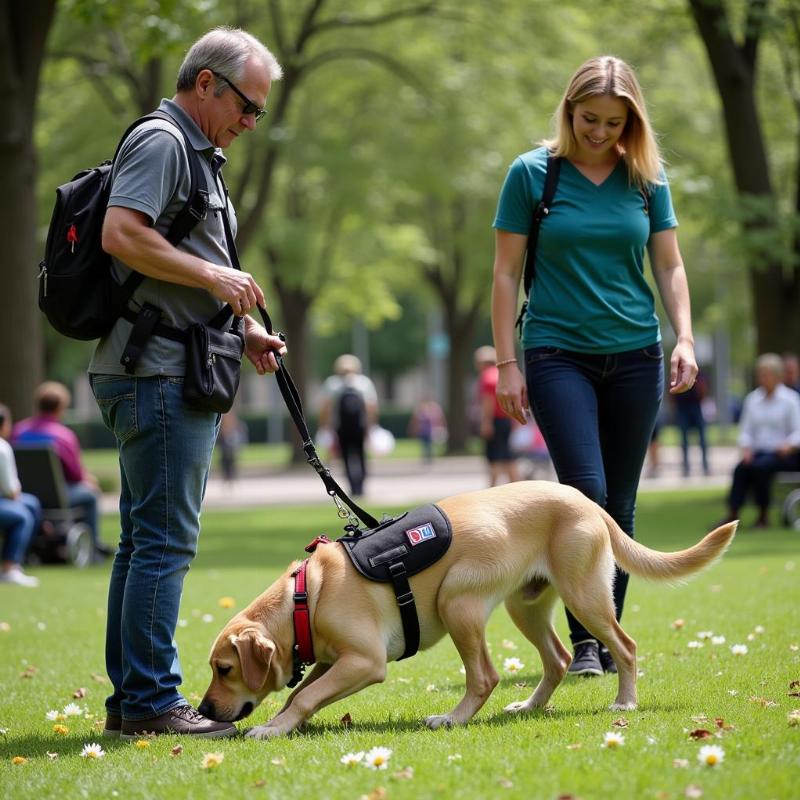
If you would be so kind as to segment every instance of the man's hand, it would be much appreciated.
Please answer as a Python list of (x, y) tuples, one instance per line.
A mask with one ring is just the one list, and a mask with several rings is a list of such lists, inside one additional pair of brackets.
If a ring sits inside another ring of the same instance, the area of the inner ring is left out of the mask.
[(209, 291), (215, 298), (229, 304), (237, 316), (243, 317), (255, 308), (257, 304), (264, 306), (265, 302), (263, 292), (250, 274), (242, 271), (223, 267), (217, 267), (214, 272), (214, 281)]
[(276, 355), (286, 355), (287, 349), (284, 343), (278, 336), (268, 334), (264, 327), (249, 316), (245, 318), (245, 354), (254, 366), (259, 375), (276, 372), (279, 368)]

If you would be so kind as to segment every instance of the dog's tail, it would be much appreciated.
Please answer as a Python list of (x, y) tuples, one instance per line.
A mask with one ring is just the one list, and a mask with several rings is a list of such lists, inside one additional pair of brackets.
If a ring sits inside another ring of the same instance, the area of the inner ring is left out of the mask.
[(611, 517), (603, 511), (609, 533), (611, 547), (617, 563), (626, 571), (644, 578), (654, 580), (677, 581), (700, 571), (709, 566), (722, 556), (732, 541), (738, 526), (738, 521), (725, 524), (708, 533), (702, 540), (693, 546), (683, 550), (672, 552), (661, 552), (650, 549), (626, 535)]

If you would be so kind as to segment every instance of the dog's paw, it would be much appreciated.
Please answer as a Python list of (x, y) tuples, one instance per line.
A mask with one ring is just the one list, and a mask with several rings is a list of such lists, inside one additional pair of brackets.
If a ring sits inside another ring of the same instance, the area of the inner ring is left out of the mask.
[(609, 706), (609, 709), (613, 711), (629, 711), (636, 710), (637, 706), (637, 702), (615, 702)]
[(246, 731), (245, 735), (246, 737), (261, 740), (273, 738), (282, 735), (282, 731), (279, 728), (268, 725), (263, 725), (254, 727)]
[(510, 714), (521, 714), (531, 712), (531, 707), (527, 701), (518, 701), (508, 705), (504, 708), (504, 712)]
[(425, 719), (425, 724), (429, 729), (434, 730), (441, 728), (451, 728), (456, 724), (453, 719), (452, 715), (448, 714), (443, 715), (434, 715), (430, 716)]

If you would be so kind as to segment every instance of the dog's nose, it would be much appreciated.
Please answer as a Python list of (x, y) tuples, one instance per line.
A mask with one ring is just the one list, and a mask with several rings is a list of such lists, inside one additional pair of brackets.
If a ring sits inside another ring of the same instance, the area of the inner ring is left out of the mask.
[(217, 720), (215, 707), (212, 703), (204, 698), (198, 707), (198, 712), (202, 715), (208, 718), (213, 720)]

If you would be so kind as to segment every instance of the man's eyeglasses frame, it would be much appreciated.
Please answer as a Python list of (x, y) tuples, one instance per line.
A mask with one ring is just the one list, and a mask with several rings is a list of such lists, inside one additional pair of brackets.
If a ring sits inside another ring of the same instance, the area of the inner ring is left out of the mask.
[(210, 70), (215, 78), (225, 82), (245, 103), (241, 113), (245, 115), (253, 114), (256, 122), (260, 121), (267, 113), (267, 109), (259, 106), (238, 89), (235, 84), (223, 75), (213, 70)]

